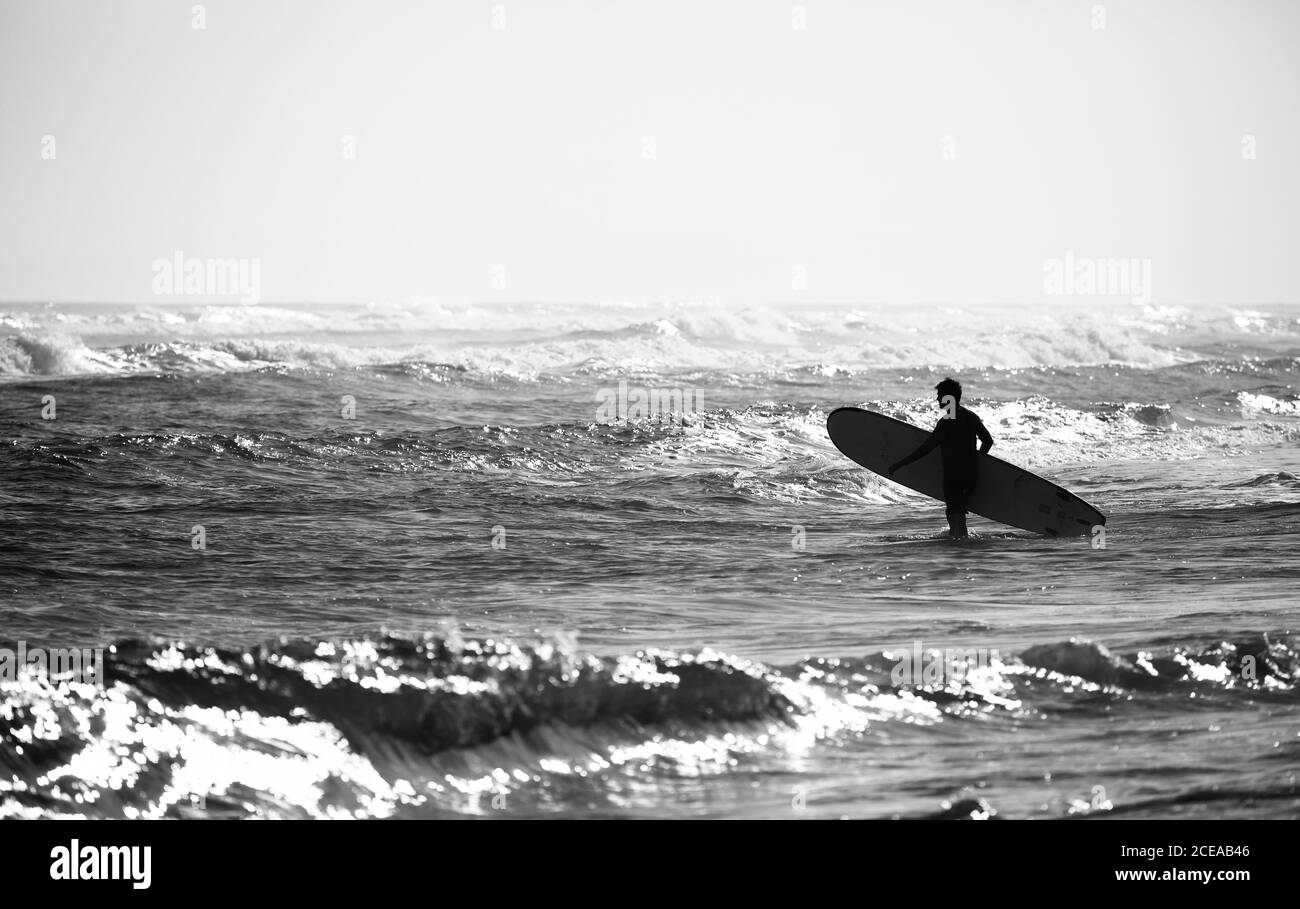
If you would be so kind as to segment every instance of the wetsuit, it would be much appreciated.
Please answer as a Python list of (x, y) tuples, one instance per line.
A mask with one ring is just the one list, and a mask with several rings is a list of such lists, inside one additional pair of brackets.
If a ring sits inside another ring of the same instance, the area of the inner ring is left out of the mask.
[(986, 449), (992, 446), (993, 438), (976, 414), (959, 405), (953, 417), (941, 417), (932, 433), (916, 451), (898, 463), (898, 467), (905, 466), (923, 457), (936, 447), (940, 448), (943, 468), (943, 494), (950, 526), (954, 533), (965, 536), (965, 517), (968, 501), (978, 481), (978, 464), (975, 445), (977, 437)]

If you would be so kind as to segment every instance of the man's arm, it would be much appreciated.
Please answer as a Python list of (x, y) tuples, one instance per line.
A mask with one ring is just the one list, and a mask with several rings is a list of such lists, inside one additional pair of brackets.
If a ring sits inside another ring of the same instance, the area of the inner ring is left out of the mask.
[(941, 418), (939, 424), (926, 440), (913, 452), (905, 458), (889, 466), (888, 473), (891, 477), (897, 469), (906, 466), (925, 456), (937, 447), (942, 440), (941, 431), (946, 425)]
[(993, 438), (982, 422), (977, 418), (976, 434), (983, 447), (979, 448), (979, 453), (987, 453), (993, 444)]

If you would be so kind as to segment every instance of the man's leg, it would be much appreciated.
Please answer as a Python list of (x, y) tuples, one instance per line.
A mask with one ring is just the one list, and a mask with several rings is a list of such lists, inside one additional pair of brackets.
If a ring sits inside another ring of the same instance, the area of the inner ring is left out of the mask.
[(945, 476), (943, 489), (946, 508), (946, 514), (950, 530), (950, 537), (954, 539), (964, 539), (968, 537), (966, 519), (969, 497), (973, 492), (978, 478), (977, 474), (963, 474), (953, 476)]
[(949, 526), (949, 537), (955, 539), (965, 539), (968, 535), (966, 520), (966, 502), (969, 489), (965, 479), (951, 481), (945, 477), (944, 488), (944, 495), (946, 507), (946, 515)]
[(950, 529), (949, 532), (950, 537), (954, 539), (964, 539), (968, 537), (968, 532), (966, 524), (966, 510), (962, 507), (949, 505), (946, 514)]

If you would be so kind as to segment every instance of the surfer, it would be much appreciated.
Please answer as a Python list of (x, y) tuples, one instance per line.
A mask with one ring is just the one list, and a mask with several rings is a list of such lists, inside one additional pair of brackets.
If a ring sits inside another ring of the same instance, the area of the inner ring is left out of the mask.
[(939, 405), (944, 411), (931, 435), (914, 452), (888, 467), (889, 475), (925, 456), (938, 446), (941, 450), (943, 473), (943, 492), (951, 539), (963, 539), (968, 536), (966, 524), (967, 502), (978, 481), (978, 464), (975, 445), (977, 437), (982, 444), (978, 451), (985, 454), (993, 445), (992, 437), (978, 416), (960, 405), (962, 390), (960, 383), (949, 377), (937, 384), (936, 391)]

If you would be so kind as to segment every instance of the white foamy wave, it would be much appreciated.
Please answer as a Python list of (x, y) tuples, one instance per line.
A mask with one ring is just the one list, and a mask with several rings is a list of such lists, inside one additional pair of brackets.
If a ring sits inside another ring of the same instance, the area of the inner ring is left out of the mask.
[(1230, 309), (1231, 323), (1238, 331), (1247, 334), (1282, 335), (1294, 335), (1300, 328), (1300, 319), (1292, 315), (1272, 313), (1253, 309)]
[(840, 499), (873, 504), (902, 502), (914, 494), (846, 461), (830, 441), (825, 430), (826, 412), (816, 409), (752, 407), (741, 411), (717, 410), (674, 433), (652, 441), (622, 458), (621, 468), (634, 475), (652, 474), (683, 477), (706, 486), (737, 493), (749, 499), (797, 503), (819, 499)]
[(491, 304), (459, 306), (374, 304), (362, 306), (18, 307), (0, 312), (0, 327), (14, 331), (0, 363), (4, 375), (61, 375), (101, 371), (197, 371), (267, 367), (341, 369), (398, 363), (442, 363), (469, 371), (532, 380), (547, 374), (651, 374), (694, 369), (770, 375), (808, 369), (822, 375), (878, 369), (1067, 367), (1103, 364), (1160, 367), (1211, 357), (1271, 356), (1300, 344), (1300, 324), (1288, 315), (1163, 307), (1095, 309), (1069, 312), (1049, 307), (754, 307), (738, 308), (707, 304)]
[[(1111, 461), (1181, 460), (1203, 456), (1207, 452), (1236, 454), (1300, 438), (1300, 428), (1254, 421), (1228, 425), (1180, 420), (1164, 403), (1098, 404), (1088, 411), (1061, 405), (1038, 395), (1014, 401), (971, 403), (995, 439), (994, 455), (1032, 471), (1051, 467)], [(915, 404), (893, 415), (928, 428), (935, 423), (933, 404)]]
[(79, 338), (54, 334), (32, 334), (0, 339), (0, 376), (51, 376), (112, 373), (119, 370), (112, 355), (86, 347)]
[(1295, 397), (1285, 400), (1265, 394), (1257, 394), (1246, 392), (1239, 392), (1236, 397), (1243, 410), (1288, 416), (1300, 415), (1300, 398)]
[(244, 337), (347, 338), (390, 335), (398, 336), (458, 332), (466, 333), (615, 331), (654, 320), (653, 310), (628, 304), (478, 304), (456, 305), (386, 303), (374, 302), (366, 304), (205, 304), (201, 305), (101, 304), (14, 306), (0, 311), (0, 329), (21, 332), (56, 330), (80, 336), (94, 346), (179, 340), (208, 341)]
[[(753, 499), (797, 503), (818, 499), (840, 499), (869, 504), (893, 503), (924, 498), (853, 464), (834, 447), (825, 430), (826, 412), (819, 408), (755, 407), (740, 410), (709, 411), (691, 425), (654, 439), (622, 456), (622, 468), (632, 476), (681, 476)], [(1152, 412), (1163, 414), (1162, 405), (1131, 404), (1102, 406), (1095, 411), (1070, 408), (1037, 396), (1017, 401), (973, 404), (995, 439), (995, 456), (1050, 478), (1056, 470), (1108, 462), (1185, 460), (1213, 452), (1230, 454), (1300, 439), (1300, 428), (1264, 423), (1213, 426), (1153, 418)], [(928, 429), (936, 422), (934, 406), (922, 403), (864, 402), (862, 406)]]

